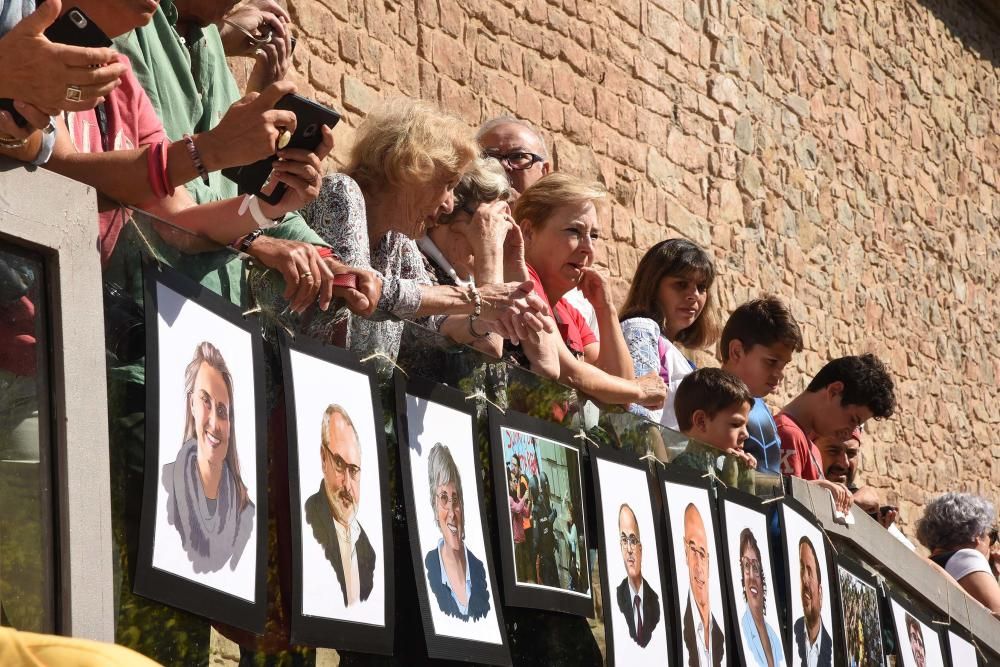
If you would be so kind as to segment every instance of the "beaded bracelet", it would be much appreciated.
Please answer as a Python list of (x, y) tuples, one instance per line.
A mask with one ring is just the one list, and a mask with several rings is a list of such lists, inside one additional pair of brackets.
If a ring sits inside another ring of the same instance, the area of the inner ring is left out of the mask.
[(183, 138), (187, 146), (188, 153), (195, 167), (197, 172), (206, 186), (210, 185), (209, 176), (201, 157), (200, 153), (195, 144), (194, 139), (190, 134), (185, 134)]

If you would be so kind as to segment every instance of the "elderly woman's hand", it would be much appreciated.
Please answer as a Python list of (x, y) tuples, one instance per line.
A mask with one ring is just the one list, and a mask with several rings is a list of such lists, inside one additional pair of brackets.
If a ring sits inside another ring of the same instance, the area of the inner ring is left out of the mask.
[(354, 313), (363, 317), (370, 317), (378, 305), (382, 290), (382, 280), (377, 272), (347, 265), (333, 257), (324, 258), (324, 262), (335, 275), (352, 275), (355, 279), (354, 287), (334, 285), (333, 281), (325, 282), (321, 288), (319, 298), (319, 306), (323, 311), (327, 310), (334, 296), (343, 298), (348, 308)]
[(667, 390), (665, 383), (657, 371), (653, 371), (645, 375), (636, 378), (635, 382), (637, 383), (640, 393), (639, 399), (633, 402), (639, 405), (651, 409), (661, 409), (665, 402)]
[(514, 225), (509, 206), (505, 201), (498, 200), (490, 203), (480, 203), (467, 223), (456, 223), (456, 231), (461, 232), (477, 254), (483, 250), (495, 250), (499, 252), (510, 228)]
[(585, 298), (598, 310), (612, 308), (611, 292), (605, 275), (592, 267), (581, 268), (581, 275), (578, 286)]
[[(479, 289), (482, 300), (482, 308), (481, 319), (487, 323), (502, 320), (510, 326), (509, 321), (513, 316), (531, 312), (546, 315), (550, 314), (549, 306), (538, 294), (532, 291), (534, 286), (531, 280), (519, 283), (515, 282), (483, 285)], [(546, 329), (551, 331), (552, 324), (547, 324)]]

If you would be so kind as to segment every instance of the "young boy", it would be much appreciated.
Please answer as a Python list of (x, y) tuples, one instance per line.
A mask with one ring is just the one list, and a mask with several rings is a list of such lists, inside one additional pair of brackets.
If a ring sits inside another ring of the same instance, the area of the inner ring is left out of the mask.
[[(722, 369), (702, 368), (694, 371), (684, 378), (676, 391), (675, 410), (681, 432), (693, 440), (703, 443), (743, 461), (749, 468), (757, 467), (756, 459), (742, 450), (747, 437), (747, 419), (753, 398), (747, 386), (738, 378)], [(709, 458), (714, 462), (719, 454), (713, 451), (709, 457), (701, 456), (689, 445), (688, 449), (673, 461), (699, 469), (705, 468)]]
[(871, 353), (860, 356), (846, 356), (828, 362), (813, 379), (804, 391), (797, 396), (774, 418), (782, 445), (782, 473), (813, 481), (829, 489), (833, 494), (838, 507), (845, 511), (850, 511), (851, 495), (846, 486), (825, 479), (821, 453), (813, 439), (819, 437), (848, 439), (852, 431), (871, 418), (882, 419), (893, 415), (896, 403), (893, 381), (885, 365)]
[(781, 443), (773, 417), (763, 398), (774, 391), (782, 381), (784, 368), (790, 361), (794, 353), (803, 350), (802, 334), (799, 327), (786, 305), (778, 297), (767, 296), (744, 303), (733, 311), (722, 332), (720, 347), (723, 369), (739, 378), (746, 384), (754, 398), (749, 414), (747, 428), (749, 436), (744, 446), (746, 451), (757, 459), (758, 469), (776, 473), (780, 473)]

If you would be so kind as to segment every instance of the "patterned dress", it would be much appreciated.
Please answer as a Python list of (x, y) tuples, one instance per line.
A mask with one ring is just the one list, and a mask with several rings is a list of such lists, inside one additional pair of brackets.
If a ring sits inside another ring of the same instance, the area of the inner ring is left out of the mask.
[[(320, 196), (302, 211), (307, 222), (347, 265), (374, 270), (382, 279), (382, 293), (375, 313), (369, 319), (348, 315), (347, 346), (362, 355), (380, 352), (396, 358), (404, 325), (401, 320), (413, 318), (421, 303), (421, 287), (433, 283), (425, 270), (423, 257), (415, 241), (398, 232), (389, 231), (375, 249), (370, 245), (364, 199), (358, 184), (346, 174), (334, 174), (325, 178)], [(334, 339), (336, 322), (329, 318), (318, 318), (306, 326), (306, 334), (326, 342)], [(443, 315), (418, 319), (419, 324), (437, 331), (440, 327)]]

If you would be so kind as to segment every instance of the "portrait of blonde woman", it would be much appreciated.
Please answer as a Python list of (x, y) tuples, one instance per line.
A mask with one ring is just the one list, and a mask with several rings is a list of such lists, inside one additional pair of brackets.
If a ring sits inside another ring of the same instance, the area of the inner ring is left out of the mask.
[(178, 532), (182, 546), (196, 573), (215, 572), (226, 566), (235, 571), (253, 531), (255, 508), (242, 477), (236, 445), (233, 378), (218, 347), (206, 341), (198, 344), (184, 372), (185, 414), (182, 442), (176, 460), (163, 466), (160, 479), (167, 496), (167, 520)]

